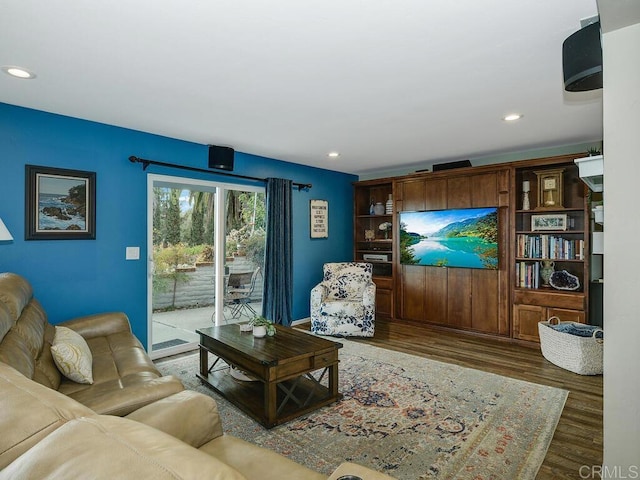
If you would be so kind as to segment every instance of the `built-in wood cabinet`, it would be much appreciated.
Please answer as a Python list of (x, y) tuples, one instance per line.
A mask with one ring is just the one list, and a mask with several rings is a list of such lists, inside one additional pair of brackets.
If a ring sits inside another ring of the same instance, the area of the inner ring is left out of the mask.
[[(393, 240), (394, 236), (393, 219), (393, 213), (387, 213), (387, 202), (390, 196), (393, 201), (393, 182), (388, 179), (367, 182), (358, 182), (354, 189), (354, 260), (372, 263), (373, 267), (373, 280), (376, 285), (376, 315), (392, 318), (394, 294), (393, 269), (394, 255)], [(383, 213), (372, 211), (378, 203), (385, 209)]]
[[(588, 315), (589, 261), (590, 256), (589, 233), (590, 227), (587, 197), (588, 189), (579, 177), (578, 167), (573, 162), (573, 156), (522, 163), (514, 167), (513, 230), (513, 242), (512, 255), (514, 267), (513, 288), (513, 338), (530, 341), (538, 341), (538, 323), (556, 315), (563, 321), (573, 321), (585, 323)], [(550, 270), (567, 273), (577, 278), (580, 285), (566, 285), (567, 291), (558, 285), (554, 286), (545, 280), (544, 265)]]
[(528, 341), (539, 342), (538, 323), (547, 320), (552, 317), (557, 317), (562, 321), (570, 321), (582, 323), (586, 323), (586, 319), (584, 310), (578, 310), (517, 303), (513, 307), (513, 338)]
[[(377, 314), (401, 322), (428, 324), (532, 342), (538, 342), (538, 323), (556, 315), (563, 321), (586, 322), (588, 318), (589, 256), (589, 223), (587, 189), (580, 179), (572, 159), (581, 157), (577, 154), (515, 162), (356, 182), (354, 190), (354, 260), (374, 263), (374, 281), (377, 285)], [(401, 263), (400, 255), (399, 226), (400, 212), (467, 208), (496, 207), (498, 214), (498, 269), (449, 268)], [(542, 285), (540, 273), (543, 259), (553, 261), (555, 270), (563, 270), (579, 278), (580, 286), (577, 290), (564, 290)], [(394, 209), (381, 215), (370, 212), (371, 203), (386, 203), (391, 194)], [(563, 182), (551, 192), (538, 190), (541, 181), (551, 188), (553, 175)], [(529, 187), (528, 206), (524, 202), (524, 185)], [(386, 221), (393, 227), (387, 231), (378, 228)]]
[[(508, 299), (509, 295), (508, 272), (508, 230), (509, 216), (506, 208), (498, 208), (499, 224), (499, 270), (488, 270), (403, 264), (399, 261), (395, 262), (395, 319), (449, 327), (503, 336), (510, 335)], [(439, 173), (424, 174), (419, 176), (398, 178), (393, 182), (396, 195), (396, 212), (423, 211), (480, 207), (501, 207), (499, 198), (508, 185), (509, 167), (469, 168)]]

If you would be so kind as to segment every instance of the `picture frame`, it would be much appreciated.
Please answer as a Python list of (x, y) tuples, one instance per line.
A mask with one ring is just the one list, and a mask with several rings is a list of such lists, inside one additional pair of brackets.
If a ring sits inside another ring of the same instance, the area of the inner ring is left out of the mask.
[(328, 238), (328, 201), (316, 199), (317, 200), (310, 200), (310, 238)]
[(96, 173), (94, 172), (30, 165), (25, 165), (26, 188), (25, 209), (25, 240), (63, 240), (96, 239)]
[(566, 231), (568, 227), (568, 214), (536, 214), (531, 216), (531, 231)]

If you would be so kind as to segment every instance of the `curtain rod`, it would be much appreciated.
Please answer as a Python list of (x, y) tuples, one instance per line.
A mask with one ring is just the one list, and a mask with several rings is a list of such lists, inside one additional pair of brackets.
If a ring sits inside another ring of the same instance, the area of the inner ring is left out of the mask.
[[(231, 173), (226, 172), (214, 171), (206, 169), (157, 161), (153, 160), (144, 159), (134, 156), (130, 156), (129, 161), (133, 163), (141, 163), (143, 166), (143, 170), (146, 170), (149, 165), (155, 165), (192, 171), (228, 176), (232, 177), (263, 182), (267, 182), (267, 179)], [(293, 185), (298, 188), (299, 191), (311, 189), (313, 184), (306, 184), (293, 182)]]

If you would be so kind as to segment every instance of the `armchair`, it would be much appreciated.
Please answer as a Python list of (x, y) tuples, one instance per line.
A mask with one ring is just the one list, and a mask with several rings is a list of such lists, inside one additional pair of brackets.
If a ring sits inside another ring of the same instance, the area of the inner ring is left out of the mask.
[(311, 290), (310, 302), (311, 320), (311, 331), (319, 335), (372, 337), (374, 335), (376, 286), (372, 280), (372, 264), (359, 262), (343, 262), (341, 263), (325, 263), (323, 269), (323, 280)]

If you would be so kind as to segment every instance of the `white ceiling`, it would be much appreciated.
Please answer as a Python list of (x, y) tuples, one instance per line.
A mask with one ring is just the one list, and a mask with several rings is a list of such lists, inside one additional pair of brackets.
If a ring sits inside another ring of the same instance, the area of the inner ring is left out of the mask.
[[(580, 28), (580, 20), (598, 14), (596, 0), (306, 0), (135, 0), (130, 2), (62, 0), (3, 0), (0, 4), (0, 65), (19, 65), (36, 73), (36, 80), (19, 80), (0, 73), (0, 102), (8, 103), (206, 144), (233, 146), (236, 150), (297, 163), (363, 175), (405, 165), (423, 165), (532, 149), (600, 141), (602, 137), (602, 90), (572, 94), (563, 90), (561, 57), (563, 40)], [(514, 111), (525, 115), (516, 123), (506, 123), (500, 118)], [(332, 149), (341, 152), (338, 159), (326, 158)]]

